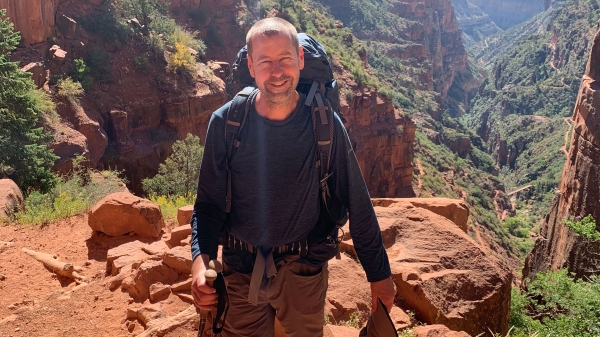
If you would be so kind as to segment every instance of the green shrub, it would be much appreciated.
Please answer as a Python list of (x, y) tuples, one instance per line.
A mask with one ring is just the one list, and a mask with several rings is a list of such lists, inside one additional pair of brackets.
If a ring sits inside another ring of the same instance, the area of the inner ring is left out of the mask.
[(50, 223), (71, 216), (88, 212), (94, 204), (107, 195), (115, 192), (124, 191), (124, 182), (119, 176), (119, 172), (113, 171), (103, 171), (99, 172), (88, 169), (82, 156), (74, 160), (74, 169), (70, 174), (61, 178), (53, 189), (46, 193), (34, 191), (25, 198), (25, 212), (20, 212), (14, 215), (12, 222), (23, 225), (37, 225)]
[(144, 191), (149, 195), (162, 196), (169, 198), (177, 197), (181, 196), (188, 197), (195, 194), (197, 186), (200, 166), (204, 149), (200, 142), (199, 137), (188, 134), (185, 140), (179, 140), (174, 143), (172, 147), (172, 153), (165, 161), (159, 165), (158, 174), (151, 178), (144, 179), (142, 183)]
[(138, 55), (132, 59), (135, 69), (140, 72), (144, 72), (148, 71), (152, 68), (148, 59), (145, 55)]
[(596, 222), (591, 215), (585, 217), (580, 221), (576, 221), (574, 222), (570, 221), (566, 221), (565, 225), (573, 230), (576, 234), (585, 238), (592, 241), (600, 241), (600, 232), (596, 228)]
[(538, 274), (535, 280), (530, 283), (525, 292), (521, 293), (516, 289), (512, 291), (510, 324), (514, 327), (512, 336), (527, 336), (535, 332), (541, 336), (563, 336), (596, 337), (600, 334), (600, 287), (600, 279), (596, 276), (591, 277), (588, 282), (581, 280), (574, 280), (565, 269), (557, 271)]
[(199, 7), (199, 8), (194, 9), (190, 10), (187, 12), (190, 18), (194, 21), (201, 24), (205, 24), (206, 23), (208, 18), (207, 17), (203, 9)]
[(160, 206), (161, 212), (165, 220), (172, 222), (177, 222), (178, 209), (184, 206), (190, 205), (194, 204), (196, 198), (196, 194), (188, 194), (184, 196), (175, 196), (153, 195), (150, 196), (150, 200)]
[(224, 43), (221, 37), (217, 26), (213, 24), (211, 24), (207, 27), (206, 36), (206, 45), (210, 48), (216, 48), (223, 47)]
[(206, 47), (203, 41), (197, 38), (197, 32), (190, 32), (178, 26), (177, 26), (173, 32), (173, 33), (168, 36), (167, 40), (170, 45), (175, 47), (178, 43), (183, 45), (188, 48), (195, 50), (202, 56), (204, 55)]
[(79, 104), (79, 98), (84, 92), (82, 85), (78, 82), (73, 81), (70, 77), (65, 78), (67, 79), (61, 80), (57, 83), (57, 95), (61, 97), (65, 98), (72, 104)]

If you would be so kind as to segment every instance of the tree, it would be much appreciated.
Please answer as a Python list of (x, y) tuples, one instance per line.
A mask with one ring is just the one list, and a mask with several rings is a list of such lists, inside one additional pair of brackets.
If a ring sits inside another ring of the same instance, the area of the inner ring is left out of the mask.
[(157, 0), (122, 0), (121, 4), (123, 13), (128, 19), (133, 18), (137, 19), (142, 27), (142, 31), (145, 36), (148, 36), (150, 31), (149, 26), (152, 21), (167, 16), (166, 9), (168, 5), (168, 2), (164, 2)]
[(43, 128), (39, 126), (39, 121), (44, 109), (40, 101), (30, 74), (20, 70), (17, 62), (10, 62), (11, 52), (16, 48), (20, 41), (20, 34), (14, 31), (12, 23), (5, 16), (7, 11), (3, 9), (0, 12), (0, 170), (0, 177), (12, 178), (25, 193), (32, 188), (39, 188), (44, 192), (52, 188), (57, 181), (51, 169), (57, 157), (45, 144), (53, 139), (52, 135), (44, 133)]
[(185, 140), (177, 140), (172, 147), (172, 154), (160, 165), (158, 174), (152, 178), (147, 178), (142, 181), (143, 188), (146, 193), (151, 194), (169, 196), (189, 196), (195, 194), (199, 175), (199, 170), (202, 159), (204, 149), (200, 142), (199, 137), (188, 134)]

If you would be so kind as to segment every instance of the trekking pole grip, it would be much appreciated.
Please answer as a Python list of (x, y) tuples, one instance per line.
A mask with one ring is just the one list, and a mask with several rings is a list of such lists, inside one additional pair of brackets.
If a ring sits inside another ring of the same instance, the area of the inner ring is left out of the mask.
[[(209, 268), (205, 271), (204, 275), (207, 286), (213, 287), (214, 281), (217, 279), (218, 273), (222, 272), (222, 265), (216, 260), (211, 260), (209, 263)], [(198, 331), (198, 337), (204, 336), (204, 330), (205, 324), (208, 314), (212, 310), (200, 310), (200, 321)]]

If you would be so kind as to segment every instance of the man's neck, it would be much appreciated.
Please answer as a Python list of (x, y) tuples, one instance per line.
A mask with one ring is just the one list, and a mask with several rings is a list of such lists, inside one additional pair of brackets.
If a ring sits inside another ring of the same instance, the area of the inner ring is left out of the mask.
[(258, 114), (262, 117), (272, 121), (283, 121), (292, 115), (296, 108), (300, 95), (295, 90), (294, 94), (287, 104), (277, 105), (270, 105), (263, 96), (259, 92), (255, 100), (255, 107)]

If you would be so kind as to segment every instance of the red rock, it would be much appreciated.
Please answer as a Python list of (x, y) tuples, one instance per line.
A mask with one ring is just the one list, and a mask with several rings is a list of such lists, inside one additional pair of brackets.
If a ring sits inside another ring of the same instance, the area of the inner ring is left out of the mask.
[(183, 301), (190, 304), (194, 303), (194, 301), (192, 295), (187, 294), (183, 293), (176, 293), (177, 296)]
[(344, 326), (330, 325), (325, 325), (323, 331), (323, 337), (357, 337), (359, 333), (359, 330), (353, 327)]
[(0, 218), (4, 217), (17, 211), (25, 209), (25, 205), (23, 196), (19, 188), (15, 182), (10, 179), (0, 179)]
[(343, 321), (348, 321), (352, 313), (359, 312), (361, 315), (361, 319), (364, 323), (368, 318), (366, 314), (370, 312), (371, 304), (371, 298), (370, 287), (363, 269), (353, 260), (342, 254), (342, 260), (333, 259), (328, 262), (329, 270), (329, 284), (326, 297), (325, 314), (329, 319), (332, 324), (337, 324)]
[(174, 292), (178, 292), (189, 291), (191, 290), (192, 279), (190, 278), (186, 280), (175, 284), (171, 286), (171, 290)]
[(574, 130), (571, 140), (567, 161), (564, 168), (558, 192), (553, 199), (551, 208), (541, 227), (539, 236), (532, 251), (527, 258), (523, 272), (523, 277), (535, 278), (536, 273), (566, 268), (580, 278), (596, 274), (600, 263), (597, 244), (583, 239), (563, 224), (567, 219), (581, 219), (589, 214), (597, 221), (596, 229), (600, 228), (600, 159), (600, 35), (599, 29), (594, 38), (585, 74), (580, 87), (573, 116)]
[(113, 275), (117, 275), (124, 266), (132, 264), (136, 262), (142, 262), (147, 260), (150, 256), (142, 250), (147, 245), (137, 240), (132, 242), (126, 243), (108, 250), (107, 255), (107, 270)]
[(19, 31), (23, 39), (26, 44), (35, 44), (43, 42), (54, 34), (56, 9), (57, 10), (59, 4), (59, 0), (32, 0), (24, 1), (0, 0), (0, 8), (7, 8), (7, 15), (14, 24), (15, 31)]
[(407, 305), (414, 309), (419, 317), (428, 324), (440, 323), (456, 331), (465, 331), (470, 334), (477, 335), (483, 332), (487, 333), (489, 328), (492, 332), (504, 335), (508, 332), (508, 324), (512, 275), (507, 267), (494, 256), (488, 255), (477, 246), (470, 237), (449, 220), (428, 210), (417, 208), (408, 208), (400, 203), (393, 203), (386, 207), (375, 207), (382, 232), (383, 239), (390, 260), (393, 277), (399, 295)]
[(189, 224), (185, 224), (180, 226), (179, 226), (172, 229), (170, 234), (170, 238), (171, 239), (167, 240), (167, 244), (171, 247), (178, 246), (181, 244), (181, 241), (191, 234), (191, 228)]
[(179, 226), (186, 226), (190, 227), (190, 234), (191, 232), (190, 222), (192, 215), (194, 205), (187, 205), (189, 206), (184, 206), (178, 209), (178, 212), (177, 217)]
[(436, 325), (418, 326), (411, 329), (417, 334), (417, 337), (470, 337), (472, 336), (463, 331), (458, 332), (450, 330), (448, 327), (438, 324), (434, 324)]
[(403, 329), (411, 325), (411, 320), (409, 316), (400, 308), (395, 306), (394, 305), (390, 311), (389, 310), (389, 315), (397, 330)]
[(109, 195), (98, 202), (91, 210), (88, 220), (88, 224), (93, 230), (102, 232), (108, 235), (115, 236), (123, 235), (129, 232), (133, 232), (141, 236), (150, 237), (158, 237), (164, 227), (164, 223), (159, 206), (147, 200), (137, 197), (130, 193), (126, 192), (117, 192)]
[(163, 258), (163, 262), (167, 265), (180, 272), (187, 274), (191, 273), (192, 262), (190, 249), (187, 247), (178, 246), (173, 248), (166, 252)]
[(175, 270), (159, 261), (153, 260), (149, 260), (144, 262), (136, 269), (132, 271), (132, 275), (125, 279), (122, 283), (122, 289), (130, 294), (130, 296), (137, 300), (144, 300), (148, 298), (150, 285), (159, 282), (166, 284), (171, 284), (178, 278), (178, 274)]
[(69, 17), (63, 14), (61, 14), (57, 16), (57, 27), (58, 29), (65, 38), (73, 40), (76, 36), (77, 25), (76, 21)]
[[(129, 310), (136, 313), (138, 315), (136, 316), (145, 326), (150, 321), (154, 319), (166, 317), (168, 316), (166, 312), (162, 307), (162, 303), (156, 303), (154, 304), (146, 305), (138, 308), (134, 308), (128, 309), (128, 317), (129, 315)], [(132, 315), (133, 317), (133, 312)]]
[(141, 249), (146, 253), (150, 255), (153, 255), (157, 257), (162, 258), (166, 252), (170, 249), (166, 242), (160, 240), (152, 243), (148, 245), (143, 246)]
[(24, 67), (20, 69), (25, 72), (28, 72), (32, 74), (32, 79), (38, 89), (42, 88), (47, 79), (47, 74), (45, 70), (44, 72), (44, 66), (42, 62), (33, 62), (24, 66)]
[(123, 281), (130, 276), (132, 271), (132, 267), (131, 264), (122, 267), (118, 273), (118, 274), (112, 277), (107, 281), (108, 287), (110, 291), (114, 291), (115, 290), (121, 286)]
[(427, 209), (452, 221), (462, 229), (466, 233), (468, 230), (469, 207), (461, 200), (445, 198), (404, 198), (400, 199), (384, 198), (377, 198), (373, 199), (373, 206), (387, 207), (392, 203), (404, 204), (402, 207), (406, 207), (406, 203), (419, 208)]
[(157, 302), (165, 299), (168, 298), (169, 294), (171, 293), (171, 289), (169, 285), (165, 285), (159, 282), (151, 285), (149, 289), (149, 296), (151, 301), (153, 302)]
[(73, 160), (76, 156), (81, 155), (88, 159), (90, 158), (87, 139), (83, 134), (63, 124), (56, 128), (50, 125), (50, 129), (55, 136), (48, 148), (52, 150), (59, 158), (55, 163), (52, 170), (63, 174), (68, 174), (73, 168)]

